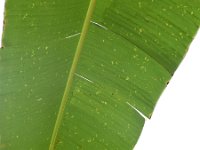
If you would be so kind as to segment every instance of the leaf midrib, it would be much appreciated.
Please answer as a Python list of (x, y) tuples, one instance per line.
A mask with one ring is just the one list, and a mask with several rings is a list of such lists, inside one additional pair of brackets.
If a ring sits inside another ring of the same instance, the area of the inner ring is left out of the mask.
[(90, 2), (86, 16), (84, 22), (79, 40), (75, 53), (73, 60), (68, 77), (66, 85), (62, 99), (59, 110), (57, 116), (57, 117), (52, 134), (51, 141), (49, 146), (49, 150), (54, 150), (55, 148), (56, 141), (57, 135), (59, 131), (59, 129), (62, 123), (62, 121), (69, 96), (69, 95), (73, 82), (76, 70), (80, 57), (81, 52), (83, 47), (86, 36), (88, 32), (89, 27), (92, 15), (93, 15), (94, 9), (96, 5), (96, 0), (90, 0)]

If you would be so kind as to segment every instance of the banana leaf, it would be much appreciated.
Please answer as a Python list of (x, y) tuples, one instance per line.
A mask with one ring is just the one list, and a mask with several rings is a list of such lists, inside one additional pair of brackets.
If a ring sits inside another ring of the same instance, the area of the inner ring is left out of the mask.
[(200, 21), (200, 0), (194, 0), (121, 0), (17, 0), (6, 0), (2, 46), (0, 50), (0, 150), (132, 150), (137, 142), (140, 135), (146, 119), (150, 119), (158, 99), (185, 55), (191, 42), (199, 27)]

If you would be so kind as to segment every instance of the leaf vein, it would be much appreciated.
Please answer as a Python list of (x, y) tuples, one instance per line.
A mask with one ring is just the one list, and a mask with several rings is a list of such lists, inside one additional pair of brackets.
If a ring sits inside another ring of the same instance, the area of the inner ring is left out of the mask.
[(88, 32), (91, 19), (91, 18), (93, 14), (96, 3), (96, 0), (91, 0), (89, 5), (85, 20), (82, 28), (82, 33), (81, 31), (80, 37), (75, 53), (71, 68), (69, 73), (65, 89), (62, 100), (60, 106), (57, 116), (57, 117), (53, 131), (49, 147), (49, 150), (55, 150), (57, 136), (61, 125), (62, 124), (62, 120), (64, 115), (64, 113), (68, 99), (69, 94), (72, 86), (76, 70), (79, 60), (84, 43), (87, 33)]

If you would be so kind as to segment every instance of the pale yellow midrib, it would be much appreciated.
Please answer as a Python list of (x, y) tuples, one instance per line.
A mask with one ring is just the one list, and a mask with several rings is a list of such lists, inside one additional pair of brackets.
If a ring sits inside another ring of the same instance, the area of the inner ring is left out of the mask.
[(78, 44), (76, 50), (73, 61), (68, 77), (67, 84), (66, 82), (66, 87), (64, 93), (60, 106), (57, 117), (54, 128), (51, 139), (51, 141), (49, 146), (49, 150), (54, 150), (55, 148), (56, 140), (59, 129), (61, 125), (64, 113), (68, 98), (70, 90), (72, 86), (73, 81), (80, 56), (83, 46), (85, 40), (89, 27), (92, 15), (94, 11), (94, 9), (96, 5), (96, 0), (91, 0), (89, 5), (86, 17), (84, 21), (83, 27), (82, 30)]

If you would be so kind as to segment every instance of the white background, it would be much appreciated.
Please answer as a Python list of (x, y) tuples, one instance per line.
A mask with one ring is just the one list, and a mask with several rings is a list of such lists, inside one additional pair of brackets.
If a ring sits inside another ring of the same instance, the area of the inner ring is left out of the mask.
[[(199, 32), (190, 47), (189, 51), (184, 60), (181, 64), (179, 68), (174, 75), (168, 86), (162, 95), (157, 105), (151, 120), (147, 121), (143, 130), (143, 132), (136, 146), (135, 150), (200, 150), (200, 32)], [(0, 35), (2, 34), (3, 12), (4, 0), (0, 0)]]

